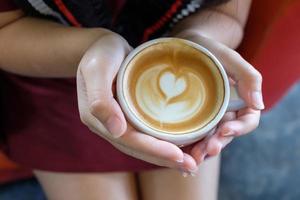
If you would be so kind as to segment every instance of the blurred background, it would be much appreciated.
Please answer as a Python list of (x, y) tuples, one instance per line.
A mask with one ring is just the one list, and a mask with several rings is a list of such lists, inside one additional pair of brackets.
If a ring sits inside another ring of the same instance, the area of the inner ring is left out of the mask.
[(263, 114), (259, 128), (251, 134), (234, 140), (223, 152), (222, 157), (222, 164), (220, 180), (219, 200), (300, 200), (300, 192), (299, 188), (300, 182), (300, 103), (300, 83), (297, 83), (288, 93), (280, 103), (270, 111)]
[[(300, 150), (300, 53), (300, 0), (253, 0), (248, 23), (245, 32), (245, 37), (239, 49), (240, 53), (261, 72), (264, 78), (264, 85), (263, 90), (265, 103), (267, 108), (263, 114), (260, 125), (253, 133), (234, 140), (222, 153), (222, 162), (220, 178), (219, 200), (300, 200), (300, 194)], [(39, 184), (31, 175), (29, 171), (19, 167), (7, 160), (0, 151), (0, 200), (42, 200), (46, 199)]]

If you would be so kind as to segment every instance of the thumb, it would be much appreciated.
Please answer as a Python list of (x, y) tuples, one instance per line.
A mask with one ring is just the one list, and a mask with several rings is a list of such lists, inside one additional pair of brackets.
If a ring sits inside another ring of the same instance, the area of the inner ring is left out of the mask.
[(232, 49), (221, 43), (215, 41), (206, 37), (201, 36), (192, 34), (193, 35), (188, 35), (189, 39), (204, 46), (214, 54), (215, 54), (224, 66), (226, 70), (230, 77), (232, 77), (237, 84), (238, 88), (239, 94), (245, 101), (248, 107), (258, 110), (264, 109), (264, 106), (262, 94), (262, 77), (260, 73), (249, 63), (243, 59), (241, 55)]
[(125, 118), (118, 104), (111, 94), (105, 93), (99, 93), (98, 98), (99, 96), (98, 100), (93, 101), (90, 105), (90, 108), (91, 114), (95, 116), (105, 127), (115, 138), (119, 137), (126, 131), (127, 127)]
[(262, 94), (262, 76), (252, 65), (242, 58), (242, 56), (235, 51), (226, 47), (221, 47), (218, 53), (221, 61), (224, 65), (229, 76), (233, 78), (237, 84), (238, 88), (239, 94), (247, 104), (251, 108), (258, 110), (264, 109), (264, 106)]
[(122, 111), (117, 102), (113, 96), (112, 88), (113, 82), (121, 64), (129, 50), (129, 46), (123, 39), (118, 36), (104, 36), (99, 40), (93, 44), (85, 54), (79, 65), (79, 69), (84, 81), (88, 103), (89, 110), (105, 127), (114, 137), (120, 137), (127, 129), (126, 121)]

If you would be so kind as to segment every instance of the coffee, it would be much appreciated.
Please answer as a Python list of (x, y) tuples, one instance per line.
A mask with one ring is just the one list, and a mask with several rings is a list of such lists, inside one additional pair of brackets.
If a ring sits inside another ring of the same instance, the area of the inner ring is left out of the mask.
[(178, 39), (172, 39), (153, 44), (137, 53), (127, 64), (123, 77), (122, 85), (123, 95), (129, 109), (136, 117), (142, 123), (150, 128), (164, 133), (173, 134), (183, 134), (195, 131), (202, 128), (212, 121), (219, 112), (224, 100), (224, 82), (221, 73), (212, 59), (204, 53), (185, 42)]

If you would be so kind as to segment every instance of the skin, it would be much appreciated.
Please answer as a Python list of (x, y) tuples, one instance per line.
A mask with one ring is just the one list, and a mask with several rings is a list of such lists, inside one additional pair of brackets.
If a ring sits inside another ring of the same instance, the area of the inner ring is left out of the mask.
[(191, 154), (199, 165), (207, 156), (214, 156), (220, 153), (221, 149), (225, 147), (232, 140), (234, 136), (239, 136), (250, 132), (258, 126), (260, 117), (260, 110), (264, 108), (261, 92), (262, 77), (258, 71), (246, 61), (233, 49), (237, 47), (243, 38), (243, 31), (247, 18), (251, 2), (250, 0), (243, 1), (233, 0), (228, 3), (215, 8), (210, 8), (205, 11), (188, 18), (176, 27), (175, 26), (174, 32), (177, 36), (185, 38), (201, 44), (210, 50), (214, 54), (215, 54), (224, 66), (228, 74), (234, 81), (238, 88), (239, 94), (247, 104), (247, 107), (236, 112), (228, 112), (219, 126), (214, 135), (195, 145), (191, 151)]
[[(242, 135), (252, 131), (258, 125), (260, 116), (260, 111), (263, 107), (262, 97), (252, 98), (251, 92), (256, 91), (261, 91), (261, 75), (255, 70), (238, 54), (232, 50), (238, 46), (243, 36), (243, 29), (245, 25), (251, 1), (241, 1), (235, 0), (215, 8), (208, 9), (190, 17), (183, 21), (175, 27), (172, 34), (187, 39), (197, 42), (206, 47), (218, 57), (224, 65), (231, 78), (237, 82), (239, 93), (247, 103), (248, 107), (237, 112), (227, 112), (218, 126), (215, 134), (196, 144), (188, 151), (192, 156), (199, 167), (198, 170), (190, 172), (183, 172), (183, 176), (192, 175), (195, 177), (185, 177), (179, 176), (172, 170), (159, 170), (147, 172), (143, 172), (139, 174), (142, 192), (144, 199), (188, 199), (192, 200), (194, 199), (217, 200), (217, 198), (220, 157), (219, 156), (221, 149), (231, 142), (234, 137)], [(226, 133), (233, 133), (233, 135), (226, 135)], [(208, 159), (206, 157), (213, 157)]]
[(165, 169), (155, 170), (139, 173), (139, 179), (141, 191), (144, 200), (172, 200), (177, 199), (200, 200), (217, 200), (218, 190), (219, 165), (220, 161), (220, 157), (216, 156), (206, 161), (200, 165), (198, 171), (197, 175), (193, 176), (187, 176), (187, 174), (181, 175), (175, 170)]
[(36, 170), (35, 169), (34, 173), (43, 187), (47, 197), (47, 199), (54, 200), (62, 200), (66, 199), (79, 200), (120, 200), (137, 200), (137, 189), (134, 175), (130, 173), (124, 173), (120, 172), (116, 173), (59, 173)]
[[(0, 13), (0, 66), (2, 70), (27, 76), (40, 77), (71, 77), (76, 75), (79, 107), (81, 120), (94, 132), (105, 139), (122, 152), (137, 158), (157, 165), (180, 170), (185, 173), (191, 174), (198, 172), (199, 165), (203, 162), (205, 157), (217, 155), (233, 138), (250, 132), (256, 128), (259, 122), (260, 110), (264, 108), (261, 92), (261, 75), (233, 49), (237, 47), (243, 36), (243, 29), (247, 18), (250, 0), (231, 0), (230, 2), (221, 6), (208, 9), (185, 19), (174, 28), (172, 35), (200, 43), (216, 55), (225, 66), (226, 70), (237, 85), (241, 96), (247, 104), (248, 107), (237, 112), (228, 112), (218, 127), (215, 134), (197, 143), (184, 152), (179, 148), (171, 143), (165, 142), (144, 134), (134, 129), (127, 123), (123, 114), (113, 95), (112, 86), (121, 63), (131, 49), (127, 42), (119, 35), (108, 30), (97, 28), (82, 28), (66, 27), (49, 21), (27, 17), (20, 11)], [(100, 188), (104, 188), (106, 173), (96, 173), (92, 176), (51, 172), (34, 171), (50, 199), (64, 199), (75, 192), (77, 197), (84, 194), (87, 199), (94, 199), (93, 191), (78, 190), (78, 184), (82, 183), (80, 187), (85, 185), (94, 184), (99, 182), (99, 191), (106, 191)], [(167, 170), (163, 172), (146, 174), (140, 173), (141, 187), (147, 197), (147, 191), (159, 191), (162, 195), (164, 191), (157, 187), (150, 188), (144, 184), (145, 180), (163, 175), (170, 177), (170, 181), (183, 181)], [(211, 162), (210, 166), (200, 172), (213, 174), (215, 182), (217, 181), (218, 162)], [(55, 187), (51, 184), (54, 179), (62, 181), (63, 186), (72, 182), (77, 182), (67, 190)], [(110, 183), (112, 188), (121, 192), (123, 187), (115, 181)], [(124, 183), (132, 184), (129, 172), (127, 176), (119, 176), (120, 181), (125, 179)], [(210, 193), (216, 193), (216, 186), (206, 190), (200, 190)], [(196, 175), (197, 181), (209, 181), (200, 175)], [(188, 188), (195, 188), (195, 184), (191, 181)], [(114, 199), (107, 192), (105, 199)], [(131, 195), (121, 193), (124, 198)], [(55, 191), (58, 196), (51, 196)]]

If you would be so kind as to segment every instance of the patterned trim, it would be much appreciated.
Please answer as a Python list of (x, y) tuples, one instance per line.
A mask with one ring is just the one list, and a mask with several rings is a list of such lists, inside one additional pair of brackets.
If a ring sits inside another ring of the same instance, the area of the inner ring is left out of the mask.
[(191, 14), (195, 12), (201, 7), (203, 0), (192, 0), (192, 1), (183, 8), (182, 8), (181, 12), (176, 15), (172, 20), (171, 25), (170, 23), (170, 27), (172, 27), (179, 21), (185, 17), (190, 15)]
[[(193, 0), (188, 3), (184, 5), (183, 0), (176, 0), (171, 6), (170, 8), (156, 23), (145, 30), (143, 35), (142, 42), (144, 42), (148, 40), (152, 34), (153, 34), (160, 29), (169, 22), (169, 28), (171, 28), (178, 22), (184, 18), (197, 11), (201, 6), (204, 0)], [(182, 7), (181, 10), (177, 10), (181, 7)]]
[(166, 24), (172, 17), (177, 11), (182, 4), (182, 0), (176, 0), (171, 6), (169, 10), (155, 23), (151, 26), (147, 28), (144, 32), (143, 36), (142, 41), (143, 42), (147, 41), (150, 36)]
[(63, 2), (62, 0), (54, 0), (54, 2), (63, 15), (68, 19), (73, 26), (80, 27), (82, 26), (73, 15), (66, 6)]
[(61, 14), (55, 11), (50, 7), (42, 0), (28, 0), (32, 7), (41, 14), (51, 16), (59, 20), (62, 24), (67, 25), (69, 25), (69, 23), (65, 20)]

